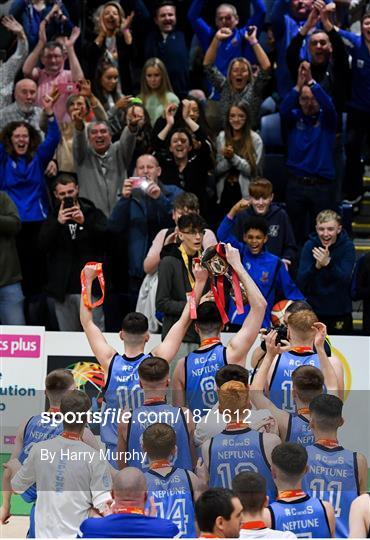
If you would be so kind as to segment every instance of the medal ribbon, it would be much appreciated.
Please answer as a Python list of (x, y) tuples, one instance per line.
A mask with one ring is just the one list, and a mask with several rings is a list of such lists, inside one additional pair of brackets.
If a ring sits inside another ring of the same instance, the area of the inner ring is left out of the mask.
[(313, 352), (312, 348), (307, 346), (299, 346), (291, 349), (291, 351), (297, 352), (298, 353), (302, 353)]
[(338, 440), (334, 439), (322, 438), (315, 441), (315, 444), (320, 444), (324, 446), (326, 446), (330, 448), (334, 448), (338, 446), (339, 446), (339, 444)]
[(166, 402), (166, 400), (162, 397), (164, 396), (153, 396), (153, 397), (145, 399), (144, 401), (144, 405), (150, 405), (148, 404), (158, 403), (165, 404)]
[(305, 491), (304, 491), (301, 489), (298, 489), (294, 490), (289, 490), (279, 491), (278, 495), (277, 500), (293, 498), (298, 497), (302, 497), (306, 495)]
[(240, 528), (241, 529), (251, 530), (255, 530), (267, 528), (265, 522), (261, 521), (251, 521), (249, 522), (243, 523)]
[(242, 422), (231, 422), (227, 424), (227, 430), (240, 429), (244, 428), (248, 425)]
[(142, 508), (138, 507), (130, 507), (120, 506), (118, 505), (112, 508), (113, 512), (113, 513), (132, 514), (139, 514), (144, 515), (144, 511)]
[(310, 415), (311, 413), (310, 409), (307, 407), (303, 407), (297, 410), (298, 414), (303, 415), (307, 414)]
[[(92, 262), (88, 262), (82, 270), (80, 275), (82, 291), (81, 292), (83, 299), (84, 304), (87, 308), (92, 309), (99, 306), (104, 303), (105, 291), (105, 282), (103, 274), (102, 263)], [(89, 268), (95, 270), (99, 283), (102, 293), (102, 297), (93, 303), (92, 304), (87, 291), (86, 278), (85, 271), (84, 273), (85, 268)]]
[(75, 433), (73, 432), (65, 431), (63, 432), (62, 432), (61, 436), (64, 438), (72, 440), (81, 440), (80, 434)]
[(150, 463), (150, 469), (157, 469), (167, 467), (172, 467), (172, 466), (169, 460), (165, 459), (157, 459), (159, 460), (155, 460)]
[(209, 337), (211, 338), (207, 338), (201, 341), (200, 346), (201, 347), (209, 345), (212, 345), (217, 343), (221, 343), (221, 341), (219, 337)]

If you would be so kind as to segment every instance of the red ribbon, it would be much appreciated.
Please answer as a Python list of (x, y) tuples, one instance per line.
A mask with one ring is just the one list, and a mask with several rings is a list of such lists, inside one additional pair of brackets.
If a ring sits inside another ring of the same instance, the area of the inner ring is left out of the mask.
[[(223, 295), (220, 299), (219, 293), (217, 289), (214, 284), (215, 283), (211, 283), (211, 288), (215, 301), (217, 307), (221, 317), (223, 325), (224, 324), (226, 324), (229, 320), (224, 308), (224, 299)], [(221, 279), (223, 279), (221, 275), (217, 277), (221, 277)]]
[[(105, 282), (102, 267), (102, 263), (94, 262), (88, 262), (82, 270), (80, 275), (82, 291), (81, 292), (83, 299), (84, 304), (87, 308), (92, 309), (99, 306), (104, 303), (105, 291)], [(89, 297), (87, 289), (86, 281), (85, 268), (90, 268), (96, 271), (96, 277), (98, 278), (102, 294), (101, 298), (91, 304), (91, 300)]]

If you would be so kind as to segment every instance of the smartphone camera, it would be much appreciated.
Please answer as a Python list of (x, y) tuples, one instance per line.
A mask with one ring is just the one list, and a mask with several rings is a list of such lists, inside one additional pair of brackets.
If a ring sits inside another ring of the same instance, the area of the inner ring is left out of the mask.
[(75, 203), (73, 197), (66, 196), (63, 200), (64, 205), (64, 209), (72, 208), (73, 207)]
[(145, 177), (133, 177), (131, 178), (132, 184), (132, 188), (135, 189), (140, 189), (145, 193), (149, 185), (149, 182), (147, 178)]

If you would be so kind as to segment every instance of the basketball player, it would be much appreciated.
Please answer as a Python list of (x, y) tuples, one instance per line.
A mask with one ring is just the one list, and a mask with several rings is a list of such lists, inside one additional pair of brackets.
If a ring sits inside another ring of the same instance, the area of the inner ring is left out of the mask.
[(349, 533), (349, 514), (351, 504), (358, 495), (365, 492), (367, 487), (368, 466), (366, 458), (363, 454), (345, 449), (339, 444), (337, 432), (344, 422), (342, 415), (343, 402), (337, 397), (332, 395), (320, 395), (313, 399), (309, 406), (311, 413), (310, 425), (315, 437), (315, 444), (307, 447), (308, 457), (308, 470), (303, 480), (304, 489), (313, 496), (328, 501), (332, 501), (336, 517), (336, 538), (347, 538)]
[[(283, 324), (286, 326), (290, 315), (297, 312), (306, 310), (314, 312), (312, 308), (308, 302), (301, 300), (296, 300), (287, 305), (284, 311), (283, 318)], [(251, 367), (257, 370), (266, 352), (264, 345), (259, 345), (253, 352), (251, 360)], [(329, 336), (327, 336), (324, 345), (325, 351), (330, 360), (336, 363), (340, 362), (337, 357), (333, 356), (330, 344)], [(263, 334), (262, 339), (262, 344), (263, 344), (265, 334)], [(315, 347), (314, 348), (314, 352), (316, 352)]]
[[(279, 408), (288, 412), (296, 412), (292, 397), (292, 380), (291, 375), (296, 368), (301, 365), (309, 365), (314, 366), (320, 369), (321, 365), (319, 354), (313, 350), (314, 342), (317, 331), (315, 326), (318, 320), (315, 314), (311, 311), (307, 310), (303, 310), (290, 315), (287, 323), (288, 329), (288, 340), (290, 344), (290, 350), (281, 352), (273, 361), (270, 368), (267, 379), (270, 400)], [(337, 377), (337, 383), (336, 387), (339, 396), (343, 392), (344, 384), (342, 363), (336, 358), (331, 356), (330, 361)]]
[[(140, 385), (144, 392), (144, 404), (131, 412), (132, 415), (128, 422), (120, 422), (118, 429), (118, 437), (117, 452), (123, 457), (126, 450), (131, 451), (141, 449), (144, 430), (151, 424), (160, 423), (167, 423), (175, 430), (177, 442), (177, 452), (172, 457), (174, 467), (192, 470), (195, 463), (195, 452), (193, 440), (194, 432), (194, 424), (191, 413), (188, 409), (171, 406), (166, 403), (166, 395), (169, 385), (169, 363), (163, 359), (158, 357), (150, 357), (143, 360), (138, 369)], [(124, 459), (119, 461), (119, 469), (127, 466), (139, 468), (144, 471), (148, 469), (148, 462), (143, 463), (138, 459), (134, 458), (125, 463)]]
[[(105, 378), (104, 397), (105, 413), (117, 413), (119, 409), (133, 409), (138, 406), (142, 405), (143, 393), (139, 385), (138, 367), (143, 360), (150, 356), (158, 356), (170, 362), (176, 355), (190, 322), (189, 306), (186, 305), (180, 318), (173, 326), (162, 343), (153, 349), (149, 355), (144, 353), (145, 345), (149, 338), (147, 317), (139, 313), (129, 313), (123, 320), (120, 337), (124, 344), (125, 350), (123, 355), (118, 354), (111, 345), (109, 345), (100, 329), (93, 323), (92, 310), (86, 307), (81, 298), (80, 316), (82, 325), (94, 355), (104, 370)], [(117, 464), (114, 458), (109, 458), (116, 449), (117, 443), (117, 417), (101, 424), (101, 438), (109, 451), (108, 458), (113, 467), (117, 468)], [(197, 263), (194, 268), (195, 286), (195, 299), (198, 303), (208, 276), (208, 272)], [(85, 267), (86, 283), (87, 292), (91, 292), (92, 280), (96, 273), (91, 269)]]
[[(209, 413), (200, 418), (196, 424), (194, 438), (195, 446), (201, 446), (207, 440), (220, 433), (226, 428), (227, 424), (224, 419), (219, 408), (219, 403), (218, 401)], [(216, 372), (215, 379), (217, 394), (224, 383), (232, 380), (241, 382), (248, 386), (249, 382), (249, 373), (246, 368), (239, 365), (232, 364), (228, 364)], [(252, 409), (248, 419), (250, 428), (257, 431), (273, 433), (278, 433), (278, 429), (275, 420), (267, 409), (260, 410)]]
[(242, 506), (238, 497), (230, 489), (216, 488), (205, 491), (196, 501), (195, 508), (196, 518), (200, 532), (199, 538), (239, 538), (239, 531), (242, 513)]
[(354, 500), (351, 506), (349, 518), (349, 536), (352, 538), (370, 538), (370, 493), (367, 493), (360, 496)]
[(183, 468), (177, 468), (171, 465), (171, 459), (176, 451), (176, 434), (173, 428), (167, 424), (158, 423), (150, 425), (143, 433), (143, 447), (149, 459), (149, 470), (145, 473), (148, 489), (148, 498), (153, 497), (158, 516), (173, 521), (179, 529), (181, 537), (188, 538), (196, 538), (194, 503), (206, 486), (202, 486), (200, 481), (194, 473)]
[(116, 473), (113, 483), (113, 501), (111, 501), (110, 512), (100, 519), (93, 518), (89, 518), (81, 523), (78, 538), (173, 538), (178, 536), (179, 532), (178, 528), (172, 521), (158, 517), (146, 515), (145, 510), (145, 506), (148, 499), (148, 495), (147, 486), (144, 474), (139, 470), (135, 468), (127, 468)]
[(238, 333), (231, 339), (226, 347), (221, 344), (220, 333), (223, 328), (222, 320), (216, 306), (213, 302), (204, 302), (198, 307), (197, 320), (195, 327), (200, 336), (201, 342), (199, 349), (191, 353), (185, 358), (180, 359), (175, 369), (173, 380), (173, 404), (179, 406), (187, 405), (190, 410), (197, 413), (198, 418), (207, 413), (217, 402), (217, 395), (215, 381), (215, 373), (226, 364), (238, 364), (244, 367), (247, 353), (257, 337), (263, 319), (266, 306), (266, 302), (258, 288), (246, 271), (241, 263), (239, 251), (227, 243), (226, 248), (226, 260), (236, 272), (247, 293), (250, 306), (250, 311)]
[[(63, 424), (46, 423), (43, 419), (41, 414), (31, 417), (19, 426), (15, 440), (14, 448), (12, 453), (10, 459), (17, 459), (22, 465), (34, 444), (46, 440), (51, 439), (62, 433), (63, 429)], [(75, 382), (72, 374), (69, 370), (57, 369), (50, 372), (45, 379), (45, 393), (49, 401), (50, 406), (48, 410), (51, 413), (59, 412), (60, 408), (61, 400), (65, 393), (75, 389)], [(10, 471), (5, 468), (3, 476), (3, 502), (0, 512), (1, 524), (7, 524), (10, 518), (11, 498)], [(96, 449), (96, 443), (95, 438), (89, 429), (84, 429), (82, 437), (84, 442)], [(36, 498), (36, 486), (31, 486), (22, 496), (26, 502), (35, 502)], [(30, 518), (30, 528), (28, 534), (28, 538), (33, 538), (35, 534), (34, 527), (34, 504), (31, 509)]]
[[(35, 483), (37, 484), (37, 496), (35, 512), (35, 527), (36, 537), (48, 538), (75, 537), (80, 524), (88, 515), (91, 508), (95, 508), (102, 512), (106, 504), (111, 498), (111, 479), (109, 465), (104, 459), (100, 459), (99, 452), (82, 442), (81, 438), (87, 418), (86, 414), (91, 406), (90, 398), (83, 391), (73, 390), (64, 395), (61, 401), (60, 411), (64, 416), (62, 433), (54, 438), (33, 445), (28, 457), (10, 482), (15, 493), (22, 493)], [(12, 460), (9, 464), (10, 470), (14, 471), (13, 465), (16, 460)], [(71, 414), (66, 417), (67, 413), (74, 413), (74, 419)]]
[(250, 414), (249, 388), (244, 384), (237, 381), (229, 381), (220, 387), (219, 394), (220, 410), (229, 415), (229, 421), (225, 430), (202, 445), (202, 455), (205, 466), (209, 473), (209, 487), (231, 488), (233, 478), (241, 471), (251, 471), (258, 472), (266, 478), (268, 495), (273, 499), (276, 492), (275, 486), (271, 475), (270, 464), (272, 449), (281, 442), (278, 436), (270, 433), (261, 433), (251, 430), (248, 426), (248, 418)]
[(283, 443), (274, 448), (271, 456), (272, 460), (272, 474), (278, 490), (278, 499), (268, 507), (270, 514), (270, 520), (266, 525), (276, 530), (294, 532), (298, 537), (321, 538), (327, 538), (334, 537), (335, 525), (334, 509), (329, 502), (313, 498), (302, 489), (302, 480), (307, 470), (307, 452), (304, 447), (296, 443)]
[(337, 379), (333, 368), (325, 352), (324, 346), (326, 334), (326, 326), (318, 321), (314, 326), (316, 333), (314, 343), (320, 362), (321, 370), (314, 366), (304, 365), (297, 367), (292, 373), (292, 396), (294, 404), (297, 409), (297, 413), (292, 413), (279, 409), (264, 393), (268, 373), (272, 363), (277, 355), (281, 354), (284, 348), (280, 343), (276, 344), (277, 332), (272, 330), (265, 338), (267, 352), (253, 380), (250, 390), (251, 399), (257, 408), (269, 409), (272, 415), (277, 420), (281, 440), (289, 442), (297, 442), (305, 446), (312, 445), (315, 439), (309, 427), (310, 412), (308, 406), (312, 398), (323, 393), (324, 383), (328, 391), (332, 393), (337, 390)]
[(258, 473), (252, 472), (241, 472), (232, 480), (232, 489), (239, 498), (243, 506), (242, 521), (240, 529), (240, 538), (248, 538), (252, 539), (267, 538), (296, 538), (296, 535), (288, 531), (277, 531), (267, 527), (266, 520), (270, 520), (267, 508), (269, 501), (266, 491), (267, 484), (265, 478)]

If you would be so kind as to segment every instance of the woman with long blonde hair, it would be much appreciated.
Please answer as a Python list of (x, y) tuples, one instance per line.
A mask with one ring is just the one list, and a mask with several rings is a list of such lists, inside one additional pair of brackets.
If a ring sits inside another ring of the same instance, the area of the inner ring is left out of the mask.
[(88, 42), (84, 43), (83, 51), (84, 61), (84, 72), (87, 79), (94, 80), (97, 65), (103, 63), (109, 63), (115, 66), (119, 72), (119, 81), (120, 87), (129, 95), (132, 91), (132, 83), (131, 74), (133, 59), (132, 35), (130, 30), (130, 26), (134, 15), (132, 11), (127, 17), (120, 4), (114, 0), (107, 2), (99, 7), (94, 14), (94, 21), (96, 37), (92, 43)]
[(251, 129), (249, 112), (247, 106), (243, 103), (230, 106), (227, 112), (225, 130), (220, 132), (217, 138), (217, 161), (215, 171), (216, 176), (218, 201), (223, 209), (227, 210), (243, 197), (244, 198), (248, 197), (250, 180), (258, 175), (258, 168), (262, 158), (263, 144), (261, 137)]
[(149, 114), (153, 126), (157, 119), (164, 114), (166, 107), (171, 103), (179, 104), (179, 99), (173, 92), (172, 88), (166, 68), (163, 62), (157, 58), (150, 58), (145, 63), (142, 70), (140, 89), (140, 94), (139, 96)]

